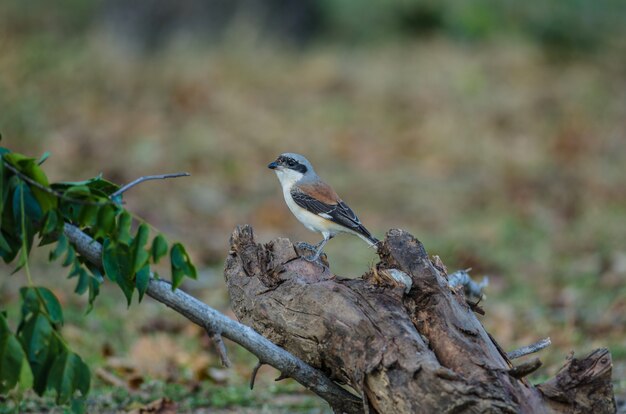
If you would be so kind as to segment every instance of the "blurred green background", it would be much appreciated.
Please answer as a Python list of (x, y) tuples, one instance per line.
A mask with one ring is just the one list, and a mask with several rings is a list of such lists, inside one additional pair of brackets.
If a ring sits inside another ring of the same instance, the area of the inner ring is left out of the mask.
[[(51, 151), (45, 167), (53, 181), (83, 180), (103, 172), (106, 178), (122, 184), (142, 175), (180, 171), (192, 172), (191, 178), (141, 184), (125, 196), (127, 207), (175, 240), (184, 241), (202, 272), (199, 282), (187, 282), (184, 288), (227, 313), (228, 300), (221, 273), (232, 229), (243, 222), (254, 225), (259, 242), (282, 236), (316, 243), (319, 237), (303, 228), (285, 207), (276, 177), (265, 166), (283, 151), (304, 153), (378, 238), (390, 228), (405, 228), (422, 240), (430, 254), (438, 254), (450, 270), (472, 267), (474, 277), (490, 276), (483, 323), (507, 351), (550, 335), (554, 344), (540, 355), (545, 365), (532, 379), (538, 382), (555, 373), (571, 349), (580, 354), (605, 345), (613, 354), (616, 393), (626, 394), (626, 7), (622, 0), (433, 1), (428, 0), (218, 1), (81, 1), (5, 0), (0, 3), (0, 129), (3, 146), (34, 156)], [(84, 318), (85, 300), (72, 294), (63, 268), (46, 264), (46, 251), (33, 255), (36, 282), (54, 289), (69, 315), (63, 334), (95, 370), (113, 373), (129, 384), (115, 387), (96, 374), (89, 412), (133, 409), (164, 395), (178, 401), (178, 409), (211, 412), (327, 412), (326, 406), (292, 382), (273, 383), (276, 372), (264, 367), (254, 392), (246, 389), (254, 358), (231, 345), (235, 368), (223, 370), (199, 329), (149, 299), (127, 311), (119, 288), (107, 288), (91, 314)], [(342, 235), (327, 245), (332, 270), (341, 276), (358, 277), (376, 261), (374, 252), (358, 239)], [(17, 318), (17, 290), (26, 279), (5, 266), (0, 281), (0, 302)], [(43, 410), (50, 401), (31, 397), (27, 409)]]

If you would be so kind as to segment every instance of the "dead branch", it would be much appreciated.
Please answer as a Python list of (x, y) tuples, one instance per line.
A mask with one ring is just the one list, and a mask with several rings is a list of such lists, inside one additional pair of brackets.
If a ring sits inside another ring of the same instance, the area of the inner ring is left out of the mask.
[[(172, 287), (168, 282), (151, 278), (146, 294), (176, 311), (194, 323), (212, 332), (221, 332), (223, 336), (237, 343), (255, 355), (261, 360), (277, 369), (282, 373), (294, 379), (327, 401), (336, 412), (347, 413), (362, 413), (361, 400), (336, 384), (320, 371), (313, 368), (259, 334), (251, 328), (229, 318), (179, 289), (172, 291)], [(75, 248), (77, 252), (94, 265), (102, 267), (102, 245), (76, 227), (66, 223), (64, 227), (64, 233)]]
[(254, 387), (255, 381), (258, 371), (264, 363), (259, 360), (259, 361), (255, 366), (251, 374), (250, 385), (249, 384), (251, 391)]
[(519, 358), (526, 355), (538, 352), (543, 349), (551, 345), (551, 339), (548, 337), (527, 346), (522, 347), (507, 353), (507, 357), (512, 360)]
[(528, 361), (513, 367), (508, 371), (511, 376), (515, 378), (520, 379), (524, 377), (529, 375), (541, 367), (542, 365), (541, 361), (537, 358), (533, 358)]
[(231, 367), (231, 363), (229, 358), (227, 352), (225, 345), (223, 341), (220, 333), (214, 332), (207, 330), (207, 332), (212, 341), (219, 356), (222, 364), (225, 367)]
[(175, 173), (155, 175), (145, 176), (140, 177), (125, 185), (113, 193), (108, 197), (112, 199), (122, 194), (126, 191), (135, 186), (143, 182), (151, 180), (164, 179), (174, 178), (186, 176), (190, 176), (190, 174), (186, 172), (179, 173)]

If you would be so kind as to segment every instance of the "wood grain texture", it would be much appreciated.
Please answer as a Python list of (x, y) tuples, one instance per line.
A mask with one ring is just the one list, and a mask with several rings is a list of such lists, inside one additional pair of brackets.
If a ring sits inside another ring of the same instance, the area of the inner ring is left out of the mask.
[[(265, 245), (256, 244), (250, 226), (236, 228), (231, 239), (231, 253), (225, 266), (225, 275), (235, 313), (242, 322), (252, 327), (272, 341), (325, 373), (336, 382), (349, 385), (362, 396), (364, 412), (383, 413), (482, 413), (486, 412), (513, 413), (583, 412), (588, 407), (599, 413), (615, 412), (615, 405), (611, 385), (611, 359), (607, 350), (598, 350), (576, 363), (569, 361), (556, 378), (536, 388), (525, 380), (516, 378), (516, 371), (500, 347), (485, 330), (468, 305), (462, 291), (448, 287), (445, 272), (431, 262), (422, 244), (406, 231), (390, 230), (379, 252), (380, 262), (360, 279), (342, 279), (332, 274), (327, 267), (300, 259), (298, 249), (288, 239), (277, 239)], [(411, 277), (412, 287), (407, 293), (404, 286), (388, 276), (392, 268)]]

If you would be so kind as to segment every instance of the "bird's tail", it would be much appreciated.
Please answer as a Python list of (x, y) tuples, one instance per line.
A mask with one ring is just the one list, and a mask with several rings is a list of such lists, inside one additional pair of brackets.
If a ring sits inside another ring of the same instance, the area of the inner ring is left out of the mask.
[(362, 227), (358, 233), (357, 231), (357, 235), (363, 240), (371, 247), (377, 246), (381, 243), (378, 239), (371, 235), (371, 233), (366, 229), (362, 226), (360, 227)]

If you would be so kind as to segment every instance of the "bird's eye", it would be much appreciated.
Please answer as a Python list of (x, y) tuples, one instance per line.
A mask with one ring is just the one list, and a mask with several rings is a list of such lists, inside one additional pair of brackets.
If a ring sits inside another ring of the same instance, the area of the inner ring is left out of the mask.
[(288, 160), (287, 162), (288, 166), (292, 167), (296, 165), (296, 162), (293, 160)]

